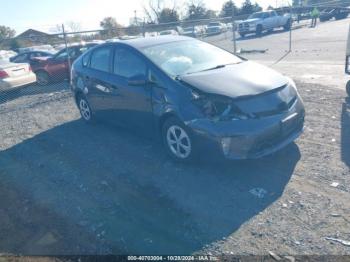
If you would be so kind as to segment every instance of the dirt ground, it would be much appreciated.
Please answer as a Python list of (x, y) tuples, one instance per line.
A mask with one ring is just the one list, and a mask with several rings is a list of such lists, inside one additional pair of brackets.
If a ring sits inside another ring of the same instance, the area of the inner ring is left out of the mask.
[(305, 132), (298, 141), (272, 156), (260, 160), (237, 162), (204, 159), (191, 165), (180, 165), (169, 160), (159, 145), (128, 131), (101, 124), (89, 126), (80, 119), (69, 91), (58, 85), (31, 95), (15, 94), (0, 104), (0, 177), (0, 253), (45, 255), (60, 254), (187, 254), (196, 252), (208, 254), (266, 254), (270, 251), (283, 255), (312, 254), (350, 254), (350, 247), (325, 239), (329, 237), (350, 241), (350, 191), (349, 182), (350, 106), (343, 91), (318, 85), (298, 83), (299, 89), (305, 103), (307, 114)]
[[(272, 66), (297, 80), (298, 88), (305, 103), (307, 116), (304, 135), (293, 144), (271, 156), (255, 161), (237, 161), (211, 160), (206, 151), (198, 163), (183, 165), (171, 162), (159, 145), (132, 132), (103, 124), (87, 125), (81, 120), (66, 84), (56, 84), (43, 88), (32, 86), (18, 91), (0, 95), (0, 254), (49, 255), (94, 254), (166, 254), (265, 255), (271, 252), (281, 255), (350, 255), (350, 247), (334, 239), (350, 241), (350, 100), (347, 100), (344, 88), (346, 78), (343, 72), (343, 58), (348, 20), (320, 24), (316, 31), (306, 28), (295, 31), (295, 50), (284, 61)], [(286, 33), (275, 32), (260, 39), (250, 38), (240, 41), (249, 48), (261, 43), (271, 46), (282, 46), (280, 40), (286, 42)], [(284, 52), (284, 48), (261, 55), (252, 55), (251, 59), (261, 61), (270, 66)], [(229, 38), (207, 39), (224, 47), (232, 44)], [(317, 39), (317, 47), (309, 38)]]

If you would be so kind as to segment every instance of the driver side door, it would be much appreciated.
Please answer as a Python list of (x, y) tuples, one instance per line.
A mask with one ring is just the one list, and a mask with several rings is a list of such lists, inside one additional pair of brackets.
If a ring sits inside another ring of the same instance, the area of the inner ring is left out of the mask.
[(137, 77), (147, 79), (148, 66), (144, 58), (134, 50), (130, 48), (117, 45), (114, 50), (112, 74), (109, 80), (112, 89), (111, 92), (105, 94), (105, 102), (108, 107), (113, 108), (114, 116), (113, 121), (117, 122), (117, 124), (121, 123), (126, 126), (140, 132), (147, 137), (151, 136), (153, 129), (153, 113), (151, 100), (152, 96), (152, 85), (146, 81), (143, 84), (135, 85), (130, 84), (130, 79)]

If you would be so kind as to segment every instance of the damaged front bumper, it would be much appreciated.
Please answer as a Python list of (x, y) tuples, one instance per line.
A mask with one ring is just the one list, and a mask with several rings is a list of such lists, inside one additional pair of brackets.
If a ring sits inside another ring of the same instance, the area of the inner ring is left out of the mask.
[(216, 121), (208, 119), (198, 119), (186, 122), (187, 126), (192, 129), (198, 146), (203, 152), (207, 152), (209, 147), (225, 157), (225, 158), (238, 160), (243, 159), (256, 159), (273, 153), (281, 149), (291, 143), (299, 137), (303, 130), (305, 114), (304, 107), (301, 100), (297, 100), (296, 104), (286, 112), (272, 116), (256, 119), (241, 120), (221, 121)]

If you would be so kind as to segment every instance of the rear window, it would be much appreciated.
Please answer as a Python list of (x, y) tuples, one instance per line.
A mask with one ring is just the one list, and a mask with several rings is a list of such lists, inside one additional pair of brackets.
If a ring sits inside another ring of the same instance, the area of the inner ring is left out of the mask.
[(93, 69), (99, 70), (100, 71), (109, 72), (109, 64), (112, 50), (111, 47), (102, 47), (102, 48), (95, 49), (91, 55), (90, 66)]

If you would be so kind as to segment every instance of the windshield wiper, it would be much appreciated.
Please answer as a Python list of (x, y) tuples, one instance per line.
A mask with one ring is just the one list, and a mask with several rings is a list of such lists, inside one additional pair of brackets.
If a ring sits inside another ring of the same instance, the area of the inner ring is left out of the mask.
[(218, 69), (226, 67), (226, 65), (224, 64), (220, 65), (218, 65), (214, 67), (200, 71), (201, 72), (209, 71)]

